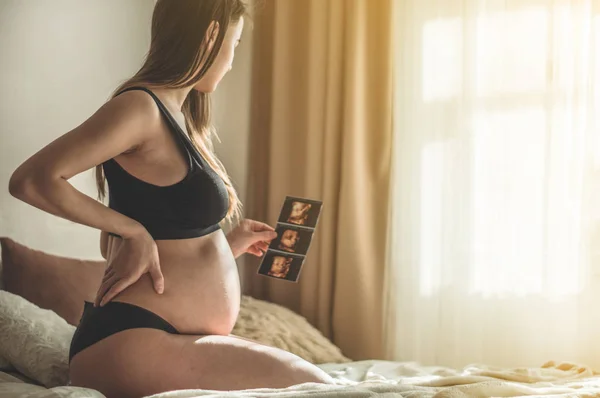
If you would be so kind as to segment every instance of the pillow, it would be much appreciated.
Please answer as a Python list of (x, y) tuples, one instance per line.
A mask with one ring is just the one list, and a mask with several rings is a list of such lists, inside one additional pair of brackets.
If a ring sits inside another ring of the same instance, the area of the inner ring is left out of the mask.
[(237, 336), (250, 339), (260, 343), (288, 351), (314, 364), (329, 363), (339, 363), (347, 362), (351, 360), (342, 354), (340, 349), (324, 336), (303, 317), (282, 306), (246, 296), (243, 296), (239, 316), (232, 333)]
[(4, 290), (19, 295), (34, 304), (44, 309), (52, 310), (72, 325), (77, 325), (81, 317), (85, 300), (92, 301), (101, 282), (105, 267), (105, 261), (87, 261), (53, 255), (40, 251), (31, 249), (3, 236), (0, 240), (2, 251), (2, 269)]
[(14, 370), (14, 368), (11, 364), (10, 361), (1, 355), (0, 356), (0, 371), (4, 372), (6, 371), (10, 371)]
[(49, 388), (68, 384), (68, 355), (70, 342), (76, 328), (69, 324), (62, 318), (52, 311), (43, 309), (21, 297), (6, 291), (0, 291), (0, 351), (0, 355), (8, 360), (19, 372)]
[[(8, 360), (0, 355), (0, 371), (10, 371), (14, 370), (14, 369)], [(3, 290), (2, 273), (2, 263), (0, 260), (0, 290)]]

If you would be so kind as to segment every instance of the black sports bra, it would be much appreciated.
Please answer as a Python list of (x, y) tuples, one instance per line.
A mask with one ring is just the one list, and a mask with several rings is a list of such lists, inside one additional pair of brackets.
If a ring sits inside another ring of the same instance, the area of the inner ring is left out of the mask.
[(143, 181), (130, 174), (113, 159), (103, 162), (103, 169), (108, 183), (109, 193), (109, 207), (141, 223), (155, 240), (184, 239), (203, 236), (220, 229), (219, 223), (227, 214), (229, 202), (228, 192), (223, 181), (201, 155), (188, 136), (180, 127), (164, 105), (152, 91), (143, 87), (129, 87), (118, 94), (131, 90), (143, 90), (153, 98), (176, 138), (177, 143), (185, 150), (189, 159), (189, 170), (184, 179), (172, 185), (160, 186)]

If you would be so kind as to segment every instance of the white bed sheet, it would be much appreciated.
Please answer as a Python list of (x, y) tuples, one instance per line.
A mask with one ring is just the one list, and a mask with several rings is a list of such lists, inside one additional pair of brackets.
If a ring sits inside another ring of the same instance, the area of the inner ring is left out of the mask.
[[(500, 396), (505, 397), (531, 396), (544, 397), (600, 397), (600, 376), (586, 366), (568, 363), (556, 364), (551, 362), (539, 368), (503, 369), (475, 365), (459, 370), (437, 367), (426, 367), (415, 364), (385, 361), (360, 361), (342, 364), (325, 364), (320, 366), (336, 379), (337, 385), (325, 385), (308, 383), (283, 389), (257, 389), (237, 391), (178, 390), (150, 396), (153, 398), (230, 397), (358, 397), (378, 396), (389, 397), (431, 398), (482, 397)], [(73, 387), (57, 387), (50, 389), (26, 383), (6, 373), (0, 372), (0, 398), (26, 397), (39, 398), (67, 398), (76, 397), (105, 398), (98, 391)]]

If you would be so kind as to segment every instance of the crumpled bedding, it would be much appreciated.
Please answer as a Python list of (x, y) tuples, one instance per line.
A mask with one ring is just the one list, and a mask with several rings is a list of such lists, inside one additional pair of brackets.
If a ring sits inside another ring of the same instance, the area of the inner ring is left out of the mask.
[[(458, 370), (441, 367), (427, 367), (412, 363), (371, 360), (337, 364), (318, 365), (336, 379), (336, 385), (308, 383), (283, 389), (257, 389), (234, 391), (181, 390), (162, 393), (146, 398), (236, 397), (363, 397), (379, 396), (384, 397), (437, 398), (488, 397), (496, 396), (507, 397), (600, 397), (600, 375), (588, 367), (570, 363), (556, 363), (550, 362), (538, 368), (526, 368), (504, 369), (481, 365), (474, 365)], [(74, 387), (56, 387), (49, 389), (27, 383), (6, 373), (0, 372), (0, 398), (23, 396), (37, 398), (69, 398), (74, 397), (105, 398), (102, 394), (93, 390)]]

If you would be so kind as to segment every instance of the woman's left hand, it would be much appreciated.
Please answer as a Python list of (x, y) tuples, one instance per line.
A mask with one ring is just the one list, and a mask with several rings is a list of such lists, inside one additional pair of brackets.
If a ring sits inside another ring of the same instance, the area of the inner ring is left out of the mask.
[(245, 219), (226, 236), (235, 258), (245, 253), (248, 253), (260, 257), (267, 251), (270, 242), (278, 235), (271, 226), (260, 222), (248, 219)]

